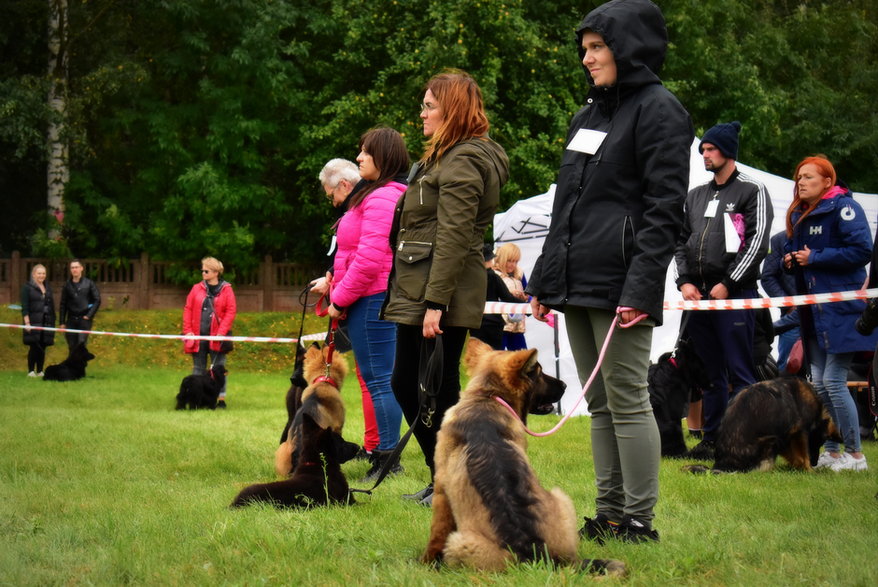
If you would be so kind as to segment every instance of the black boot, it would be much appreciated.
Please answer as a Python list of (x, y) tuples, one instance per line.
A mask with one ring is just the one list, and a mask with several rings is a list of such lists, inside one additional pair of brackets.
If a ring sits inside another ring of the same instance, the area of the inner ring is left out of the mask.
[[(377, 480), (380, 473), (387, 463), (393, 456), (394, 450), (385, 451), (373, 449), (369, 457), (371, 467), (367, 472), (365, 477), (359, 480), (360, 483), (373, 483)], [(389, 467), (387, 472), (387, 476), (403, 472), (404, 470), (399, 461), (397, 456)]]

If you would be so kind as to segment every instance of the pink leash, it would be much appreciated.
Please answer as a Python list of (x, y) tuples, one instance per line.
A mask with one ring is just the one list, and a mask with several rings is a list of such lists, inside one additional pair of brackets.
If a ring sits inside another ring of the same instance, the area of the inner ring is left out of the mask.
[[(536, 437), (546, 437), (551, 435), (558, 431), (570, 418), (584, 398), (594, 379), (599, 372), (615, 328), (620, 319), (618, 316), (621, 312), (634, 309), (629, 307), (617, 307), (616, 312), (617, 316), (613, 320), (604, 341), (596, 364), (589, 378), (585, 384), (579, 397), (574, 405), (562, 419), (551, 429), (545, 432), (538, 433), (532, 431), (523, 424), (526, 432), (530, 435)], [(633, 320), (624, 324), (619, 323), (619, 328), (630, 328), (649, 316), (644, 313)], [(494, 399), (509, 410), (515, 417), (520, 419), (518, 415), (515, 411), (506, 401), (494, 395)]]

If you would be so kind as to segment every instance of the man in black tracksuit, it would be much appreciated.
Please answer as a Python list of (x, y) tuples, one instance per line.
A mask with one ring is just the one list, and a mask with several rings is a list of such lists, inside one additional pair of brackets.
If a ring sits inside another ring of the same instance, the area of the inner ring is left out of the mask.
[[(715, 125), (705, 133), (699, 147), (706, 169), (714, 173), (714, 179), (691, 190), (686, 198), (684, 223), (675, 252), (677, 285), (686, 301), (756, 298), (760, 264), (767, 254), (773, 211), (769, 196), (763, 184), (738, 170), (736, 164), (740, 122)], [(690, 311), (686, 328), (707, 371), (711, 384), (703, 393), (703, 441), (688, 453), (691, 458), (711, 459), (718, 428), (730, 398), (729, 384), (733, 394), (757, 380), (752, 357), (755, 315), (753, 310)]]
[[(94, 282), (83, 275), (83, 264), (77, 259), (70, 262), (69, 268), (71, 276), (62, 289), (60, 301), (60, 321), (66, 328), (80, 330), (92, 330), (92, 321), (100, 306), (100, 293)], [(64, 333), (70, 351), (80, 344), (85, 344), (89, 335), (85, 333)]]

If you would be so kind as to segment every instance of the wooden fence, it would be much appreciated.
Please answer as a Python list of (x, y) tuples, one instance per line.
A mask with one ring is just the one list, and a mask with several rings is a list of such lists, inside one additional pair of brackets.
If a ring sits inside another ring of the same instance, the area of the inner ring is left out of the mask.
[[(98, 259), (83, 258), (84, 274), (95, 281), (101, 293), (102, 307), (120, 309), (161, 309), (182, 308), (191, 285), (177, 285), (170, 282), (165, 274), (173, 262), (153, 261), (144, 253), (137, 259), (124, 260), (120, 262)], [(237, 274), (233, 284), (239, 312), (259, 312), (263, 311), (292, 312), (302, 311), (298, 295), (309, 281), (324, 274), (325, 266), (290, 263), (275, 263), (269, 255), (252, 274)], [(29, 279), (33, 265), (42, 264), (47, 267), (47, 279), (57, 299), (61, 288), (69, 276), (68, 266), (69, 260), (57, 260), (21, 257), (18, 252), (13, 252), (10, 258), (0, 259), (0, 304), (20, 303), (21, 286)], [(193, 264), (193, 283), (200, 278), (200, 265)]]

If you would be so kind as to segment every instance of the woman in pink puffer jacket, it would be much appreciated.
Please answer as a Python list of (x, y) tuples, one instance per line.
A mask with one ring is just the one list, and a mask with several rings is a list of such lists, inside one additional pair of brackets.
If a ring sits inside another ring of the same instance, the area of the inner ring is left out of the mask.
[[(337, 246), (331, 287), (329, 313), (331, 317), (338, 318), (344, 315), (355, 358), (371, 395), (378, 427), (379, 445), (371, 454), (371, 467), (364, 481), (375, 479), (382, 466), (390, 457), (398, 442), (402, 413), (392, 391), (390, 383), (395, 353), (396, 325), (379, 319), (379, 312), (384, 300), (392, 261), (389, 237), (396, 204), (406, 188), (405, 177), (410, 163), (404, 140), (398, 132), (389, 128), (376, 128), (365, 133), (360, 141), (360, 153), (357, 158), (361, 177), (370, 183), (353, 195), (346, 212), (337, 225)], [(401, 465), (394, 463), (390, 472), (401, 472)]]

